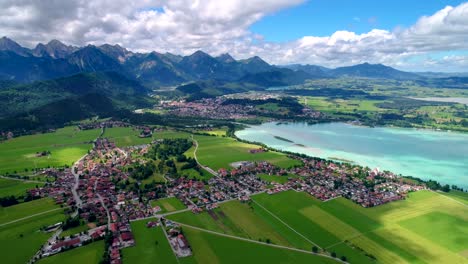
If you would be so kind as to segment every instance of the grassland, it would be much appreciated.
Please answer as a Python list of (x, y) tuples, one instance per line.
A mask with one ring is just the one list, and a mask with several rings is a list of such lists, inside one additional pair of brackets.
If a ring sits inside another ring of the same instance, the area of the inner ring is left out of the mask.
[(237, 201), (231, 201), (220, 205), (220, 207), (210, 212), (206, 212), (196, 215), (190, 212), (186, 212), (169, 216), (168, 218), (175, 221), (202, 228), (226, 234), (238, 236), (254, 240), (266, 242), (267, 240), (271, 243), (286, 246), (294, 247), (309, 250), (313, 245), (289, 229), (283, 224), (254, 204), (241, 203)]
[(0, 178), (0, 197), (10, 196), (14, 196), (17, 197), (26, 195), (27, 190), (35, 188), (37, 186), (41, 186), (45, 185), (43, 183), (25, 182), (24, 181), (8, 179)]
[(270, 263), (338, 263), (334, 260), (315, 255), (283, 249), (275, 248), (267, 246), (220, 236), (197, 230), (186, 227), (183, 228), (184, 232), (188, 239), (193, 251), (193, 257), (179, 259), (181, 263), (210, 263), (214, 264), (219, 263), (243, 263), (247, 264)]
[[(19, 219), (60, 207), (53, 205), (52, 199), (41, 199), (5, 208), (0, 208), (0, 252), (3, 256), (2, 263), (12, 264), (19, 263), (26, 263), (52, 234), (40, 231), (40, 228), (63, 221), (65, 217), (62, 210), (56, 210), (21, 220)], [(17, 220), (18, 222), (8, 223)]]
[(105, 132), (103, 136), (115, 142), (116, 146), (121, 147), (146, 144), (150, 143), (152, 140), (152, 138), (140, 138), (139, 136), (141, 131), (130, 127), (115, 127), (113, 128), (106, 128)]
[(169, 197), (171, 198), (167, 198), (155, 200), (151, 201), (151, 206), (156, 207), (154, 206), (159, 206), (161, 209), (160, 213), (163, 213), (176, 211), (184, 209), (186, 209), (186, 207), (181, 201), (174, 197)]
[(86, 224), (82, 224), (82, 225), (68, 229), (64, 231), (60, 234), (60, 237), (66, 237), (68, 236), (77, 234), (88, 230), (89, 228)]
[(83, 263), (92, 264), (98, 264), (102, 258), (104, 251), (104, 241), (100, 241), (94, 242), (88, 245), (74, 249), (45, 258), (36, 263), (43, 264), (79, 264)]
[(248, 152), (251, 149), (258, 149), (260, 146), (239, 142), (232, 138), (223, 137), (203, 136), (196, 135), (194, 137), (198, 143), (197, 157), (199, 162), (215, 170), (222, 168), (230, 168), (231, 163), (239, 161), (267, 161), (280, 167), (290, 167), (300, 163), (298, 161), (294, 160), (281, 153), (271, 151), (253, 154)]
[[(35, 168), (39, 168), (70, 165), (86, 153), (92, 146), (91, 142), (100, 134), (100, 130), (91, 130), (81, 131), (74, 127), (66, 127), (51, 133), (29, 135), (11, 139), (0, 143), (0, 174), (15, 173), (30, 174), (24, 170), (30, 171)], [(50, 151), (51, 155), (40, 157), (36, 157), (36, 152)]]
[(192, 135), (190, 133), (181, 131), (168, 130), (166, 131), (162, 131), (153, 133), (153, 138), (156, 139), (166, 139), (183, 138), (188, 138)]
[(468, 194), (467, 192), (463, 192), (455, 190), (451, 190), (451, 191), (447, 193), (443, 192), (439, 193), (441, 194), (451, 198), (467, 205), (468, 205)]
[(127, 248), (122, 250), (123, 263), (128, 264), (151, 263), (159, 263), (163, 264), (178, 263), (176, 258), (165, 236), (161, 227), (147, 229), (146, 224), (149, 220), (134, 221), (131, 224), (132, 231), (134, 235), (136, 244), (134, 247)]
[(329, 251), (333, 251), (340, 255), (346, 255), (349, 260), (360, 263), (369, 262), (370, 258), (364, 257), (365, 254), (375, 257), (379, 263), (464, 263), (468, 260), (463, 255), (468, 248), (468, 232), (464, 224), (468, 219), (468, 208), (462, 204), (437, 193), (426, 191), (421, 191), (410, 195), (409, 199), (371, 208), (363, 208), (343, 198), (339, 198), (328, 202), (322, 203), (303, 193), (286, 192), (271, 196), (264, 194), (255, 196), (254, 200), (299, 232)]

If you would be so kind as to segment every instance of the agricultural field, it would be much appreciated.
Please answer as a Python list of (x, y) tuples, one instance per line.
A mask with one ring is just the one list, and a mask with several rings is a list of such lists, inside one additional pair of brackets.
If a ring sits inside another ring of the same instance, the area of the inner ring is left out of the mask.
[(152, 138), (140, 138), (139, 136), (141, 131), (130, 127), (114, 127), (112, 128), (106, 128), (103, 136), (114, 142), (115, 142), (116, 146), (121, 147), (146, 144), (150, 143), (152, 140)]
[(172, 198), (165, 198), (151, 201), (151, 205), (152, 207), (159, 206), (161, 209), (160, 213), (163, 213), (176, 211), (184, 209), (186, 209), (186, 207), (181, 201), (174, 197), (170, 197)]
[(222, 233), (246, 238), (286, 246), (309, 250), (312, 244), (289, 229), (283, 224), (272, 217), (261, 208), (254, 204), (241, 203), (238, 201), (231, 201), (226, 203), (220, 204), (220, 207), (214, 210), (194, 215), (190, 211), (168, 216), (167, 218), (172, 220), (193, 226)]
[(226, 264), (235, 263), (255, 264), (260, 263), (339, 263), (335, 260), (316, 255), (284, 249), (276, 248), (268, 246), (221, 236), (198, 230), (193, 229), (185, 226), (183, 230), (192, 248), (193, 255), (187, 258), (181, 258), (180, 262), (184, 264), (187, 263), (228, 263)]
[(184, 138), (190, 138), (191, 134), (187, 132), (170, 130), (166, 130), (168, 131), (161, 131), (153, 133), (153, 138), (156, 139), (167, 139)]
[[(3, 257), (2, 263), (10, 264), (23, 263), (27, 262), (51, 235), (51, 233), (40, 232), (40, 228), (54, 224), (65, 220), (65, 216), (62, 210), (53, 210), (60, 207), (54, 205), (51, 199), (41, 199), (5, 208), (0, 208), (0, 252)], [(36, 214), (44, 212), (46, 213), (33, 216), (32, 215)], [(28, 216), (32, 216), (31, 218), (21, 219)], [(53, 211), (45, 212), (52, 209)]]
[(146, 223), (152, 219), (150, 219), (132, 222), (131, 226), (135, 239), (135, 246), (123, 249), (122, 251), (123, 263), (128, 264), (151, 263), (159, 263), (163, 264), (178, 263), (176, 258), (161, 227), (149, 228), (146, 227)]
[(87, 231), (89, 229), (88, 225), (84, 224), (82, 224), (82, 225), (68, 229), (62, 232), (61, 231), (60, 237), (65, 237)]
[(463, 192), (455, 190), (451, 190), (451, 191), (447, 193), (443, 192), (439, 194), (441, 194), (447, 196), (451, 198), (467, 205), (468, 205), (468, 194), (467, 192)]
[(17, 197), (26, 195), (27, 190), (35, 188), (37, 186), (41, 186), (45, 185), (43, 183), (27, 182), (19, 180), (0, 178), (0, 197), (13, 196)]
[(88, 245), (66, 251), (66, 252), (61, 253), (48, 257), (42, 259), (37, 262), (39, 264), (79, 264), (83, 263), (90, 264), (98, 264), (101, 260), (104, 253), (104, 241), (100, 241), (94, 242)]
[[(468, 208), (462, 204), (437, 193), (427, 191), (413, 192), (407, 200), (394, 202), (372, 208), (363, 208), (343, 198), (339, 198), (328, 202), (321, 202), (305, 194), (290, 191), (274, 195), (261, 194), (254, 197), (254, 201), (287, 223), (294, 229), (330, 252), (346, 255), (349, 260), (361, 263), (365, 260), (369, 261), (373, 258), (382, 263), (466, 263), (467, 259), (465, 254), (468, 247), (468, 230), (464, 226), (468, 218)], [(288, 201), (286, 206), (281, 206), (283, 201)]]
[[(29, 175), (31, 170), (36, 168), (55, 167), (59, 166), (70, 165), (86, 153), (92, 146), (91, 142), (99, 136), (101, 130), (89, 130), (81, 131), (73, 126), (63, 128), (51, 133), (38, 134), (18, 137), (0, 143), (0, 174), (15, 173)], [(49, 151), (49, 154), (42, 156), (37, 156), (37, 152)]]
[[(199, 162), (204, 165), (216, 170), (223, 168), (230, 168), (231, 163), (239, 161), (267, 161), (280, 167), (290, 167), (301, 163), (299, 161), (291, 159), (284, 154), (272, 151), (252, 154), (248, 150), (260, 148), (259, 146), (240, 142), (232, 138), (223, 137), (203, 136), (195, 135), (194, 137), (198, 143), (198, 148), (196, 154)], [(226, 155), (227, 152), (230, 155)]]

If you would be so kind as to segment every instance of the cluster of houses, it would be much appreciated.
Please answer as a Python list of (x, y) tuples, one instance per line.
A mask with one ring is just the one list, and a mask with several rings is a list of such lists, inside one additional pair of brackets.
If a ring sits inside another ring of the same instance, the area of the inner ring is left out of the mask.
[(177, 257), (187, 257), (191, 255), (192, 255), (192, 250), (179, 225), (169, 220), (165, 220), (164, 222), (167, 235), (169, 242), (170, 245)]

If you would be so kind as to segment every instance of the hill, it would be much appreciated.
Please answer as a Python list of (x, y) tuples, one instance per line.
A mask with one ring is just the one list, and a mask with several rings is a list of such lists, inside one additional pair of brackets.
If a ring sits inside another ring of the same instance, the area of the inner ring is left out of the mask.
[(345, 67), (340, 67), (330, 71), (333, 76), (337, 76), (342, 77), (342, 76), (353, 77), (380, 78), (386, 79), (409, 80), (418, 79), (423, 78), (416, 74), (397, 70), (391, 67), (380, 64), (374, 64), (364, 63), (356, 65)]

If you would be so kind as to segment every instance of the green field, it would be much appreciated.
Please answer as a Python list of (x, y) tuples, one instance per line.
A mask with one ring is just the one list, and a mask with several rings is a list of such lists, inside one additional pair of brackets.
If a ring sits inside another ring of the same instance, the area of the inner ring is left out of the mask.
[(0, 224), (4, 224), (15, 220), (29, 216), (47, 211), (60, 208), (59, 206), (55, 205), (55, 203), (52, 199), (46, 198), (35, 200), (28, 202), (19, 204), (14, 206), (6, 207), (0, 207)]
[(156, 139), (167, 139), (184, 138), (188, 138), (190, 137), (190, 133), (180, 131), (168, 130), (166, 131), (157, 132), (153, 133), (153, 138)]
[(179, 210), (186, 209), (186, 206), (178, 199), (174, 197), (170, 197), (172, 198), (167, 198), (155, 200), (151, 201), (151, 206), (155, 207), (156, 206), (160, 206), (161, 210), (160, 213), (172, 212), (175, 211)]
[(116, 146), (121, 147), (131, 146), (136, 145), (149, 144), (152, 140), (152, 138), (140, 138), (139, 136), (141, 131), (131, 127), (114, 127), (112, 128), (106, 128), (103, 137), (107, 138), (112, 141), (115, 142)]
[(268, 240), (270, 243), (298, 248), (307, 250), (311, 248), (312, 244), (301, 237), (289, 229), (283, 224), (254, 204), (241, 203), (237, 201), (231, 201), (220, 205), (220, 207), (209, 213), (205, 212), (195, 215), (191, 212), (185, 212), (168, 216), (167, 218), (178, 222), (222, 233), (265, 242)]
[(79, 264), (83, 263), (90, 264), (97, 264), (101, 261), (104, 251), (104, 241), (101, 240), (82, 247), (77, 248), (42, 259), (36, 263), (43, 264)]
[(335, 260), (315, 255), (267, 246), (250, 242), (229, 238), (185, 227), (183, 229), (186, 236), (193, 251), (193, 256), (179, 259), (181, 263), (208, 263), (212, 264), (221, 263), (242, 263), (246, 264), (271, 263), (337, 263)]
[(164, 264), (177, 263), (177, 260), (165, 236), (161, 227), (147, 228), (146, 223), (150, 220), (141, 220), (130, 223), (135, 239), (136, 246), (122, 249), (123, 263), (128, 264), (151, 263), (159, 263)]
[(68, 236), (77, 234), (88, 230), (90, 228), (85, 224), (82, 225), (68, 229), (62, 232), (61, 231), (60, 237), (66, 237)]
[[(32, 170), (30, 169), (59, 166), (70, 165), (86, 153), (92, 146), (91, 142), (100, 134), (100, 130), (89, 130), (81, 131), (74, 127), (66, 127), (51, 133), (39, 134), (24, 136), (5, 141), (0, 144), (0, 174), (18, 172), (19, 173), (28, 174)], [(36, 157), (36, 152), (49, 151), (52, 153), (48, 156)], [(25, 169), (29, 170), (26, 173)]]
[(199, 162), (204, 165), (216, 170), (223, 168), (227, 169), (231, 168), (230, 164), (239, 161), (267, 161), (280, 167), (290, 167), (301, 163), (300, 162), (289, 158), (284, 154), (272, 151), (253, 154), (248, 152), (251, 149), (258, 149), (260, 146), (239, 142), (232, 138), (194, 135), (194, 137), (197, 141), (199, 146), (196, 154)]
[(443, 192), (439, 193), (442, 194), (453, 199), (465, 204), (468, 205), (468, 192), (463, 192), (455, 190), (451, 190), (451, 191), (447, 193)]
[(468, 230), (464, 224), (468, 219), (468, 208), (463, 205), (437, 193), (426, 191), (422, 191), (411, 194), (409, 199), (371, 208), (364, 208), (342, 198), (323, 203), (305, 194), (290, 191), (272, 195), (261, 194), (254, 197), (255, 200), (296, 230), (329, 251), (335, 251), (339, 255), (346, 255), (351, 262), (355, 261), (361, 263), (365, 260), (371, 261), (362, 254), (372, 255), (381, 263), (466, 263), (468, 260), (465, 255), (468, 248)]
[(28, 189), (29, 190), (34, 188), (37, 186), (42, 186), (45, 184), (39, 183), (29, 182), (25, 182), (23, 181), (10, 179), (0, 178), (0, 197), (10, 196), (14, 196), (16, 197), (21, 196), (25, 196)]
[(6, 223), (28, 216), (59, 207), (54, 205), (51, 199), (41, 199), (5, 208), (0, 208), (0, 238), (0, 252), (3, 257), (2, 263), (12, 264), (15, 263), (26, 263), (52, 234), (40, 231), (40, 228), (54, 224), (58, 222), (64, 221), (65, 217), (62, 210), (57, 210), (7, 224)]

